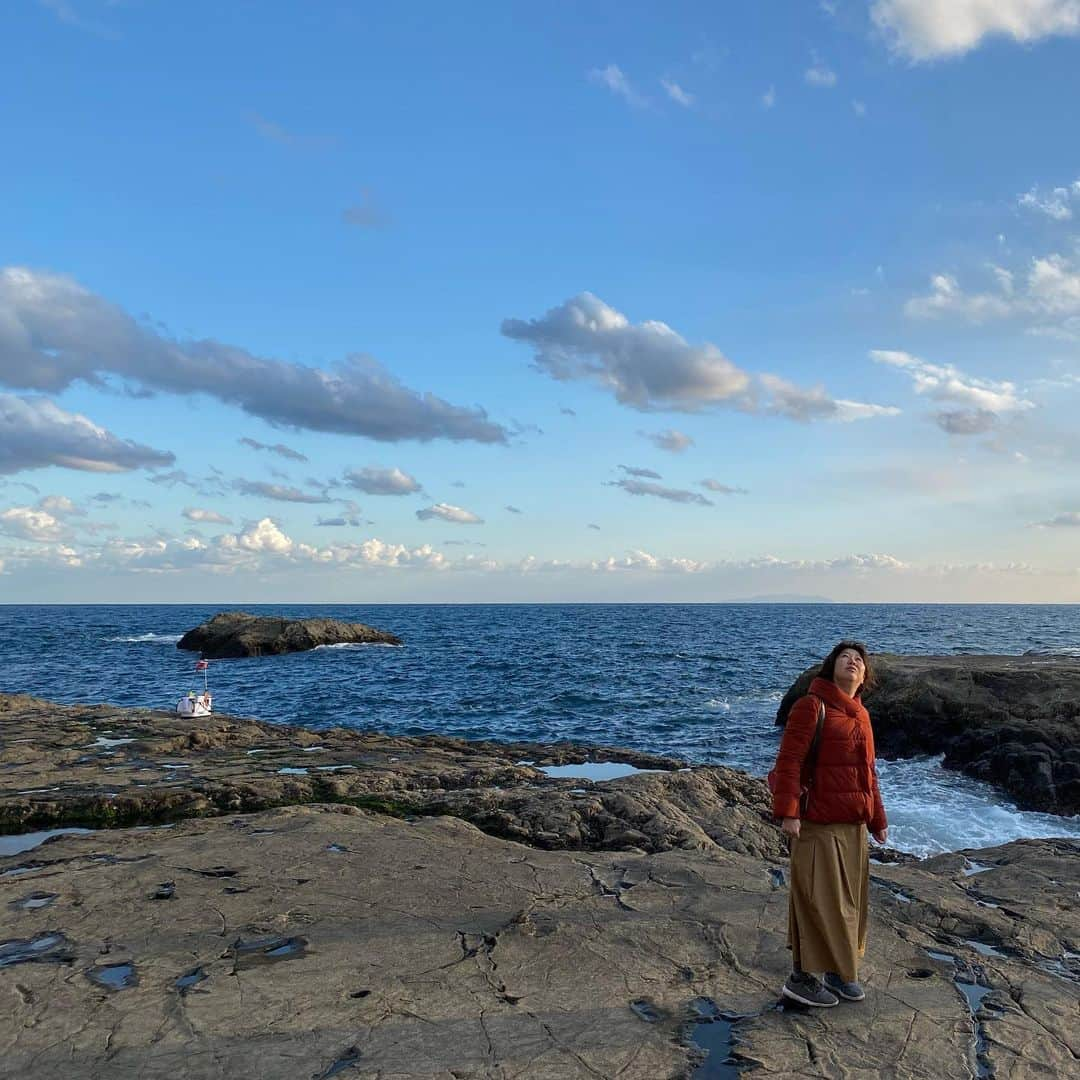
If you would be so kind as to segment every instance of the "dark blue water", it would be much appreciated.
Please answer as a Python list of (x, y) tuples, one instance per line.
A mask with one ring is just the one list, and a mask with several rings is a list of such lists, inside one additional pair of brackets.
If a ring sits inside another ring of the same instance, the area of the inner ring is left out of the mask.
[[(775, 709), (794, 677), (844, 636), (864, 640), (872, 651), (932, 654), (1054, 652), (1080, 656), (1080, 605), (1030, 605), (275, 605), (244, 609), (293, 617), (319, 615), (364, 622), (402, 636), (405, 647), (340, 647), (278, 657), (211, 662), (209, 680), (216, 711), (319, 728), (338, 725), (403, 734), (444, 733), (463, 737), (604, 743), (680, 756), (694, 762), (727, 764), (764, 774), (776, 750)], [(30, 693), (63, 703), (103, 703), (171, 709), (182, 694), (203, 684), (193, 671), (196, 656), (176, 649), (177, 638), (222, 607), (195, 605), (139, 606), (0, 606), (0, 691)], [(921, 852), (1002, 841), (1017, 835), (1080, 832), (1080, 824), (1017, 812), (989, 789), (925, 761), (882, 765), (882, 785), (893, 798), (894, 843)]]
[[(212, 662), (209, 675), (217, 711), (318, 727), (341, 725), (408, 734), (439, 732), (471, 738), (570, 740), (613, 744), (760, 769), (772, 751), (772, 721), (779, 698), (796, 675), (844, 635), (864, 640), (872, 650), (923, 653), (1058, 651), (1080, 653), (1080, 606), (710, 605), (277, 605), (246, 609), (292, 616), (319, 615), (364, 622), (400, 634), (406, 646), (327, 648), (290, 656)], [(195, 655), (175, 649), (176, 638), (221, 608), (206, 606), (0, 606), (0, 691), (30, 693), (66, 703), (95, 701), (170, 709), (181, 694), (202, 684), (193, 672)]]

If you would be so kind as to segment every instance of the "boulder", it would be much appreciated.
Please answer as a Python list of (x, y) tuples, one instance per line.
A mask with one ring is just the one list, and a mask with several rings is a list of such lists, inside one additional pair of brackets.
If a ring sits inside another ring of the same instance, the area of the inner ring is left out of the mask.
[[(881, 654), (872, 657), (879, 685), (864, 698), (872, 717), (878, 755), (887, 759), (944, 753), (944, 765), (993, 784), (1007, 792), (1022, 809), (1069, 815), (1080, 814), (1080, 658), (1044, 656), (921, 656)], [(784, 696), (775, 721), (782, 726), (793, 703), (806, 692), (818, 666), (804, 671)]]
[(396, 635), (361, 624), (321, 618), (303, 619), (288, 619), (276, 616), (260, 616), (238, 611), (218, 613), (199, 626), (185, 633), (177, 645), (179, 649), (199, 652), (207, 659), (234, 658), (282, 654), (309, 650), (322, 645), (355, 644), (401, 645), (402, 641)]

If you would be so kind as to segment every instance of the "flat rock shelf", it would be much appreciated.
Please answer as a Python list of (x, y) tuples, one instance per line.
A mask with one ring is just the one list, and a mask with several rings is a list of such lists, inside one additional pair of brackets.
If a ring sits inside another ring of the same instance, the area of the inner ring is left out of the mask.
[[(777, 993), (787, 971), (785, 853), (762, 781), (742, 773), (600, 747), (475, 743), (440, 737), (408, 739), (338, 729), (314, 732), (217, 716), (183, 721), (169, 714), (104, 706), (62, 707), (29, 697), (0, 697), (0, 821), (9, 833), (79, 825), (94, 832), (56, 836), (0, 862), (0, 1054), (10, 1075), (35, 1080), (64, 1076), (126, 1078), (494, 1078), (655, 1080), (693, 1076), (704, 1052), (693, 1032), (703, 1015), (727, 1017), (732, 1064), (769, 1076), (866, 1074), (901, 1078), (1075, 1075), (1080, 1046), (1075, 1008), (1080, 981), (1080, 847), (1048, 839), (873, 867), (871, 937), (863, 972), (867, 1001), (815, 1014), (779, 1010)], [(643, 771), (605, 781), (547, 775), (542, 766), (619, 761)]]

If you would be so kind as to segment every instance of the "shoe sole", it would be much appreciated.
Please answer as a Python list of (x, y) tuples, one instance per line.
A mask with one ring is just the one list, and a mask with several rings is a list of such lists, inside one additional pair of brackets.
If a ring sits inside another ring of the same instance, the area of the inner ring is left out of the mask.
[(791, 990), (785, 985), (782, 989), (782, 994), (792, 1000), (809, 1007), (835, 1007), (839, 1002), (839, 998), (829, 1002), (814, 1001), (800, 996)]

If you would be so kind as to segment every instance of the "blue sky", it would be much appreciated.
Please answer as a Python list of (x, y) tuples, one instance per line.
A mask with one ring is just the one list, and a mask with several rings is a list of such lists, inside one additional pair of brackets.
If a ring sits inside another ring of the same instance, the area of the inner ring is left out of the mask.
[(5, 600), (720, 600), (793, 593), (853, 600), (1080, 601), (1080, 431), (1080, 159), (1061, 117), (1080, 92), (1080, 7), (1075, 0), (773, 0), (759, 4), (412, 4), (385, 11), (349, 2), (169, 5), (159, 0), (22, 0), (6, 7), (0, 57), (9, 90), (0, 102), (7, 166), (0, 181), (0, 592)]

